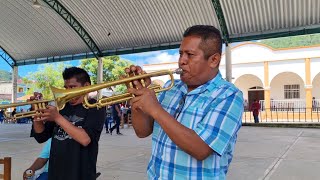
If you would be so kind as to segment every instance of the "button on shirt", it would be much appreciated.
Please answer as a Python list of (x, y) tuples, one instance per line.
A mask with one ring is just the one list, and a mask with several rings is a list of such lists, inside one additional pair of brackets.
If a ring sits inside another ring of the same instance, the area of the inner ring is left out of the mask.
[(158, 96), (158, 99), (164, 109), (173, 116), (179, 122), (186, 127), (195, 131), (199, 136), (208, 146), (212, 148), (214, 152), (201, 162), (179, 148), (167, 135), (155, 120), (152, 137), (152, 152), (147, 171), (149, 179), (174, 180), (182, 180), (189, 179), (206, 180), (225, 179), (228, 167), (232, 159), (238, 131), (241, 126), (242, 115), (243, 111), (243, 93), (232, 84), (222, 79), (221, 75), (219, 72), (216, 77), (206, 83), (187, 93), (187, 86), (181, 80), (175, 80), (175, 85), (171, 90), (163, 92)]

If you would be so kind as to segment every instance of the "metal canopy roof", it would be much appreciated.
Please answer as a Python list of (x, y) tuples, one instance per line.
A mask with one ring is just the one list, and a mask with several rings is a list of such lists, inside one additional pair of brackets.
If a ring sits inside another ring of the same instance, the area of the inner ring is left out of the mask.
[(0, 52), (0, 56), (12, 66), (61, 61), (85, 58), (106, 56), (175, 48), (179, 47), (184, 30), (191, 25), (200, 24), (214, 25), (220, 29), (226, 43), (266, 38), (315, 33), (320, 32), (320, 0), (314, 0), (93, 0), (38, 0), (41, 5), (40, 9), (32, 7), (34, 0), (0, 0), (0, 48), (7, 53)]

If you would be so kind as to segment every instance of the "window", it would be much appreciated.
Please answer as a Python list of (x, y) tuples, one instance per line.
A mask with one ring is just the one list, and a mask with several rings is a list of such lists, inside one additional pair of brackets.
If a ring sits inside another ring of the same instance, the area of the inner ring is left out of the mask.
[(291, 85), (284, 85), (284, 98), (287, 99), (299, 99), (300, 97), (300, 85), (298, 84), (295, 84)]
[(23, 92), (23, 88), (21, 87), (19, 87), (18, 90), (19, 93)]

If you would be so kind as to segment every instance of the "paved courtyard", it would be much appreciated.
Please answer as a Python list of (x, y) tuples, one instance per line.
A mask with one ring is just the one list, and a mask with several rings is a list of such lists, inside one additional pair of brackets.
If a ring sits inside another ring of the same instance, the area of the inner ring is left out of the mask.
[[(256, 180), (260, 179), (283, 180), (311, 180), (320, 179), (318, 172), (320, 168), (320, 130), (316, 129), (280, 128), (256, 127), (242, 127), (239, 136), (234, 158), (228, 174), (228, 180)], [(103, 180), (140, 180), (147, 179), (145, 171), (150, 154), (151, 146), (151, 138), (143, 139), (137, 138), (131, 128), (125, 128), (122, 130), (123, 136), (113, 135), (103, 133), (101, 137), (97, 167), (98, 171), (102, 173), (98, 179)], [(34, 139), (29, 137), (30, 129), (30, 124), (0, 124), (0, 157), (9, 156), (13, 157), (12, 170), (13, 180), (20, 180), (23, 172), (30, 165), (40, 152), (42, 145), (39, 145)]]

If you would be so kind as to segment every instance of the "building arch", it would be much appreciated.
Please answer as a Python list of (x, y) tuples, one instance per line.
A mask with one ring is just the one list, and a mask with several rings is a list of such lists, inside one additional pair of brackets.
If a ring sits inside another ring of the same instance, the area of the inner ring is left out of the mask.
[(257, 76), (250, 74), (246, 74), (237, 78), (234, 83), (236, 87), (238, 87), (243, 93), (244, 99), (247, 99), (248, 101), (248, 93), (252, 87), (263, 87), (263, 84), (261, 79)]
[[(231, 52), (232, 50), (232, 60), (233, 62), (242, 63), (246, 63), (261, 62), (270, 60), (274, 55), (274, 49), (270, 48), (271, 47), (258, 43), (254, 43), (250, 42), (248, 43), (240, 43), (240, 44), (233, 47), (232, 46)], [(221, 64), (224, 65), (225, 63), (225, 53), (223, 53), (221, 57), (222, 57)]]
[(269, 78), (270, 80), (275, 78), (278, 75), (282, 73), (291, 72), (292, 72), (299, 76), (299, 78), (303, 80), (303, 81), (305, 84), (304, 80), (306, 76), (305, 69), (305, 60), (303, 59), (297, 59), (295, 60), (285, 60), (279, 61), (269, 62)]
[(320, 72), (313, 78), (312, 85), (312, 97), (315, 97), (316, 99), (320, 99)]
[(275, 100), (292, 99), (305, 99), (305, 85), (303, 80), (297, 73), (291, 72), (283, 72), (278, 74), (271, 80), (270, 87), (270, 98)]

